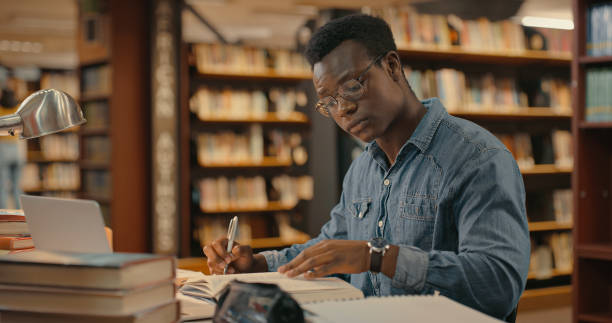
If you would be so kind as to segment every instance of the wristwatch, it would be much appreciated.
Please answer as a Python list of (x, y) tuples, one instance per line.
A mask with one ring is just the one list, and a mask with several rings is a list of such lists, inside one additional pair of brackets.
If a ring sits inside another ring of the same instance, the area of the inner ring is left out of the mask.
[(367, 244), (369, 248), (370, 258), (370, 271), (374, 273), (380, 273), (382, 265), (382, 260), (385, 253), (390, 247), (390, 246), (384, 238), (380, 237), (377, 237), (370, 240)]

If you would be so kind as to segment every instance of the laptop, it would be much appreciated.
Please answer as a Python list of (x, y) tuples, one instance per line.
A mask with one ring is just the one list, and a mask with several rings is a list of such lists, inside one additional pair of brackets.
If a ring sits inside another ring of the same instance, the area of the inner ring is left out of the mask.
[(87, 253), (112, 253), (106, 237), (103, 219), (99, 205), (96, 201), (87, 200), (55, 198), (25, 195), (21, 195), (20, 200), (35, 248), (40, 250)]

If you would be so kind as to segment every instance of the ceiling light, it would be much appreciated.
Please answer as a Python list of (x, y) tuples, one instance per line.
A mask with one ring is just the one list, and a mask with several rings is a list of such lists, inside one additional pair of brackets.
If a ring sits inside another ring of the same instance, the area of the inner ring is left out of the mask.
[(535, 27), (548, 28), (559, 29), (572, 30), (574, 29), (574, 25), (572, 20), (564, 19), (560, 19), (541, 17), (528, 16), (524, 16), (521, 21), (522, 26)]

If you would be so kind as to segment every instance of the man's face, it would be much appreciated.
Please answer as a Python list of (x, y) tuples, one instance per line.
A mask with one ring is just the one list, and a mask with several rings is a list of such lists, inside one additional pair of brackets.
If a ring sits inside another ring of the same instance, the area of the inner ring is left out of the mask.
[(369, 142), (384, 135), (401, 110), (403, 99), (401, 89), (389, 74), (390, 68), (386, 61), (386, 56), (381, 59), (382, 68), (378, 65), (372, 66), (367, 73), (361, 77), (361, 82), (365, 88), (363, 96), (355, 102), (343, 99), (338, 93), (339, 87), (347, 81), (358, 77), (365, 70), (372, 61), (368, 56), (364, 46), (351, 40), (343, 42), (320, 61), (314, 65), (314, 84), (319, 98), (334, 96), (338, 103), (335, 109), (330, 109), (330, 115), (342, 129), (357, 138), (365, 142)]

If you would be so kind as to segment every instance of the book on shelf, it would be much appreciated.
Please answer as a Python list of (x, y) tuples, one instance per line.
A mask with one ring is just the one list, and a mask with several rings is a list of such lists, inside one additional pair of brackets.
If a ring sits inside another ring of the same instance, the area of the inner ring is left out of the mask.
[(100, 65), (98, 66), (93, 66), (87, 67), (82, 69), (82, 98), (80, 99), (85, 99), (93, 97), (104, 96), (111, 94), (111, 69), (109, 65)]
[(74, 71), (68, 71), (64, 72), (46, 72), (41, 75), (40, 84), (40, 89), (56, 89), (65, 92), (77, 100), (79, 99), (79, 81), (77, 76)]
[[(0, 284), (0, 303), (2, 307), (13, 310), (40, 311), (62, 313), (103, 315), (109, 313), (114, 313), (118, 315), (127, 315), (173, 301), (175, 296), (174, 278), (151, 284), (127, 289), (110, 289), (76, 288), (18, 284)], [(38, 251), (5, 255), (1, 257), (16, 255), (28, 255)]]
[(224, 73), (247, 74), (262, 74), (273, 73), (281, 75), (299, 75), (310, 74), (310, 67), (302, 55), (299, 53), (282, 49), (266, 49), (253, 47), (232, 45), (226, 45), (217, 43), (209, 44), (193, 44), (193, 53), (197, 69), (201, 73)]
[(550, 133), (543, 133), (531, 134), (522, 132), (514, 133), (499, 133), (495, 134), (505, 147), (511, 152), (521, 170), (524, 171), (531, 169), (537, 165), (553, 165), (561, 169), (567, 169), (573, 167), (572, 137), (570, 131), (560, 130), (554, 130)]
[(34, 322), (57, 323), (76, 323), (80, 322), (95, 323), (163, 323), (178, 322), (181, 315), (180, 309), (180, 305), (178, 301), (172, 301), (164, 304), (126, 315), (118, 315), (111, 312), (97, 315), (92, 314), (59, 313), (49, 312), (45, 312), (38, 310), (16, 310), (0, 309), (0, 316), (2, 322), (15, 323), (29, 323)]
[(199, 181), (199, 201), (200, 209), (205, 212), (213, 212), (236, 209), (261, 209), (266, 208), (270, 201), (277, 201), (283, 206), (288, 208), (293, 207), (297, 204), (299, 200), (307, 200), (312, 198), (313, 194), (313, 183), (311, 177), (307, 176), (293, 177), (284, 174), (271, 178), (269, 187), (263, 176), (245, 177), (240, 176), (233, 178), (222, 176), (215, 178), (205, 178)]
[(98, 289), (128, 289), (174, 278), (174, 258), (170, 257), (147, 254), (127, 253), (89, 254), (69, 253), (36, 250), (34, 251), (0, 256), (0, 284), (15, 284)]
[(79, 157), (79, 139), (77, 133), (65, 133), (67, 134), (45, 136), (40, 138), (40, 146), (42, 155), (45, 160), (59, 160), (76, 161)]
[(283, 290), (288, 293), (300, 304), (330, 300), (357, 299), (365, 298), (362, 291), (356, 288), (345, 281), (335, 277), (320, 278), (314, 279), (306, 279), (301, 277), (295, 278), (290, 278), (277, 272), (268, 272), (266, 273), (232, 274), (228, 275), (208, 275), (201, 279), (191, 280), (184, 284), (179, 290), (182, 294), (187, 295), (214, 299), (218, 299), (222, 291), (229, 282), (235, 280), (251, 283), (261, 283), (276, 284)]
[(612, 67), (595, 67), (586, 69), (585, 104), (584, 118), (588, 122), (608, 122), (612, 121), (612, 92), (609, 90), (612, 85)]
[(535, 240), (532, 236), (532, 250), (530, 262), (530, 274), (537, 279), (547, 279), (553, 277), (555, 273), (567, 273), (571, 272), (573, 266), (572, 245), (572, 236), (570, 232), (556, 232), (539, 235)]
[(573, 193), (571, 189), (560, 189), (553, 191), (553, 205), (554, 209), (555, 221), (559, 223), (572, 223), (573, 205)]
[[(473, 20), (462, 19), (454, 15), (444, 16), (418, 13), (415, 9), (409, 6), (391, 8), (373, 8), (371, 13), (386, 20), (389, 24), (399, 48), (416, 49), (431, 49), (446, 50), (457, 48), (471, 52), (496, 52), (501, 54), (514, 53), (523, 53), (528, 49), (540, 49), (556, 54), (568, 54), (571, 50), (572, 31), (559, 30), (549, 31), (542, 29), (527, 29), (515, 22), (504, 20), (493, 22), (485, 18)], [(537, 46), (537, 40), (528, 38), (534, 31), (539, 34), (541, 46)]]
[(586, 15), (586, 52), (588, 56), (612, 56), (612, 34), (609, 27), (612, 23), (612, 4), (604, 2), (592, 4), (588, 7)]
[(524, 110), (528, 107), (548, 107), (553, 113), (567, 114), (571, 112), (570, 88), (567, 81), (559, 79), (545, 77), (536, 82), (522, 88), (516, 78), (495, 76), (491, 73), (467, 73), (463, 71), (450, 68), (444, 68), (437, 70), (420, 70), (405, 66), (404, 74), (415, 94), (419, 98), (439, 97), (450, 113), (459, 112), (484, 112), (511, 113)]

